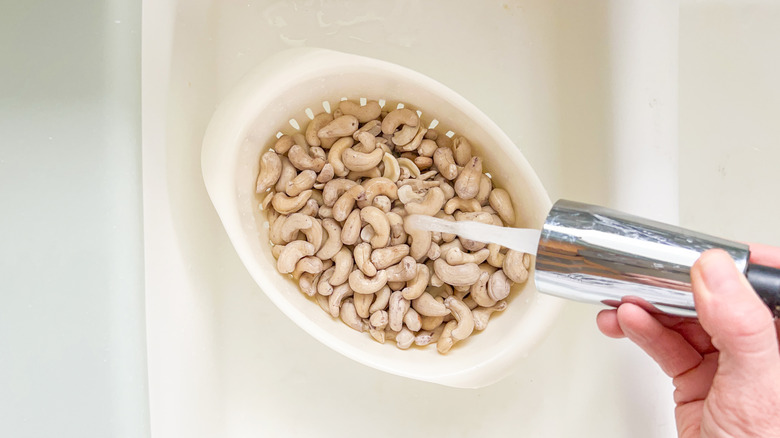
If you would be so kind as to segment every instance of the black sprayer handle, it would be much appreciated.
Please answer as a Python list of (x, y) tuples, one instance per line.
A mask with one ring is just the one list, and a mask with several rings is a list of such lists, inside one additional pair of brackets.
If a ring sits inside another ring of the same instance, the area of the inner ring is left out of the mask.
[(780, 269), (765, 266), (756, 264), (748, 264), (746, 276), (749, 282), (753, 287), (757, 293), (771, 310), (775, 318), (780, 318)]

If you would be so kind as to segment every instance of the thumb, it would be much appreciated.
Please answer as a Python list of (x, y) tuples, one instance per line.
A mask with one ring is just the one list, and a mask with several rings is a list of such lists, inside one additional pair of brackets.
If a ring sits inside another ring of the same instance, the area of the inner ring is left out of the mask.
[(762, 372), (770, 364), (776, 364), (780, 355), (778, 351), (778, 339), (773, 318), (769, 310), (750, 285), (743, 274), (739, 272), (732, 258), (724, 250), (709, 250), (702, 255), (692, 268), (691, 275), (695, 304), (701, 325), (710, 334), (713, 346), (719, 350), (721, 364), (744, 373)]

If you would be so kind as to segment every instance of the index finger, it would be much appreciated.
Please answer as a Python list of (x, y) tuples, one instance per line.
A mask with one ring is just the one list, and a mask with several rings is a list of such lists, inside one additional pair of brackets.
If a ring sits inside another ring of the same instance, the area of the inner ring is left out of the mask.
[(780, 248), (756, 243), (749, 243), (750, 251), (750, 262), (771, 267), (780, 268)]

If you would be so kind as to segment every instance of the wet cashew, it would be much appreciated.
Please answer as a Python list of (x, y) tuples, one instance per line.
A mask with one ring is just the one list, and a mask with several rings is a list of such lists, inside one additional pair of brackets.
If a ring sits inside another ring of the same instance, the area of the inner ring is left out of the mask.
[(403, 324), (403, 318), (410, 306), (410, 302), (408, 300), (404, 299), (401, 292), (393, 292), (390, 297), (388, 310), (389, 320), (388, 324), (389, 328), (395, 331), (400, 331)]
[(347, 298), (341, 306), (340, 312), (339, 316), (342, 321), (351, 328), (357, 331), (362, 332), (365, 330), (365, 326), (362, 320), (358, 314), (357, 315), (356, 307), (354, 304), (353, 298)]
[(419, 123), (419, 118), (416, 112), (407, 108), (403, 108), (390, 111), (384, 119), (383, 119), (381, 127), (384, 134), (391, 134), (395, 133), (399, 126), (404, 125), (417, 126)]
[(491, 275), (488, 271), (482, 271), (478, 280), (470, 288), (470, 296), (479, 306), (488, 307), (493, 305), (497, 302), (489, 296), (487, 292), (487, 284)]
[(335, 287), (332, 294), (328, 296), (328, 306), (329, 312), (333, 318), (339, 317), (340, 309), (342, 304), (342, 300), (347, 298), (353, 296), (353, 291), (346, 282)]
[(301, 291), (309, 297), (313, 297), (316, 293), (316, 285), (318, 278), (320, 274), (315, 274), (306, 272), (302, 274), (299, 278), (299, 287)]
[(332, 180), (335, 176), (335, 172), (333, 167), (328, 161), (323, 167), (316, 179), (316, 183), (326, 183)]
[(441, 317), (450, 314), (450, 312), (443, 303), (438, 301), (428, 292), (424, 292), (420, 296), (412, 301), (412, 307), (419, 313), (424, 316)]
[(349, 189), (357, 185), (356, 182), (348, 179), (340, 178), (333, 179), (326, 183), (322, 190), (323, 204), (329, 207), (332, 207), (341, 195)]
[(438, 147), (434, 141), (429, 139), (423, 139), (420, 144), (420, 145), (417, 149), (418, 155), (432, 158), (434, 154)]
[(330, 267), (323, 272), (318, 279), (316, 289), (318, 294), (325, 296), (329, 296), (333, 291), (333, 285), (330, 284), (329, 281), (335, 271), (335, 267)]
[(380, 209), (385, 213), (391, 212), (392, 204), (392, 200), (384, 195), (376, 196), (372, 202), (372, 205)]
[(317, 131), (318, 138), (330, 138), (351, 136), (358, 129), (359, 125), (358, 119), (354, 116), (350, 115), (343, 115), (336, 118)]
[(289, 135), (283, 135), (278, 138), (273, 147), (274, 151), (278, 154), (286, 154), (290, 148), (294, 143), (293, 137)]
[(482, 210), (480, 203), (475, 199), (463, 199), (459, 197), (454, 197), (449, 200), (445, 203), (444, 210), (445, 214), (453, 214), (457, 210), (465, 212), (478, 212)]
[(409, 225), (409, 221), (404, 220), (404, 230), (411, 238), (410, 255), (416, 260), (422, 260), (427, 254), (430, 248), (432, 242), (431, 237), (431, 232), (415, 228)]
[(473, 157), (465, 166), (456, 180), (454, 187), (456, 194), (463, 199), (470, 199), (475, 198), (479, 190), (480, 179), (482, 175), (482, 160), (478, 157)]
[(280, 158), (282, 166), (281, 174), (274, 187), (275, 192), (284, 192), (285, 189), (288, 182), (292, 180), (297, 174), (297, 169), (290, 163), (289, 159), (285, 156)]
[(366, 198), (370, 203), (376, 196), (381, 195), (387, 196), (389, 199), (393, 200), (398, 199), (398, 187), (392, 180), (382, 177), (376, 177), (368, 180), (363, 183), (362, 184), (365, 189)]
[(317, 253), (317, 257), (326, 260), (332, 259), (341, 249), (343, 245), (341, 238), (341, 226), (334, 220), (330, 218), (322, 219), (322, 226), (329, 236)]
[(312, 195), (312, 190), (305, 190), (296, 196), (292, 197), (287, 196), (285, 193), (276, 193), (271, 202), (274, 209), (282, 214), (290, 214), (296, 212), (301, 209)]
[(302, 170), (312, 170), (315, 172), (320, 172), (324, 166), (326, 161), (322, 158), (318, 157), (314, 157), (310, 155), (304, 150), (302, 146), (296, 144), (292, 146), (288, 152), (287, 156), (292, 165), (297, 169)]
[(433, 154), (433, 160), (434, 164), (441, 175), (448, 180), (453, 180), (459, 175), (459, 169), (454, 159), (452, 150), (448, 148), (437, 148)]
[(506, 309), (507, 305), (506, 301), (501, 300), (493, 306), (485, 307), (478, 307), (472, 310), (472, 314), (474, 319), (474, 328), (479, 331), (484, 330), (487, 326), (489, 320), (493, 312), (502, 311)]
[(360, 123), (366, 123), (380, 117), (381, 112), (381, 108), (378, 102), (374, 101), (367, 101), (365, 105), (361, 106), (359, 102), (347, 100), (348, 101), (341, 101), (338, 108), (341, 110), (344, 115), (350, 115), (355, 116)]
[(408, 308), (403, 318), (403, 322), (409, 330), (413, 332), (417, 332), (421, 329), (422, 323), (421, 317), (413, 308)]
[(498, 268), (502, 267), (505, 259), (505, 255), (501, 251), (502, 247), (498, 244), (492, 243), (487, 245), (487, 249), (489, 250), (489, 255), (486, 261), (492, 266)]
[(444, 305), (451, 311), (457, 322), (457, 326), (451, 332), (452, 337), (457, 341), (463, 340), (470, 336), (474, 329), (474, 319), (471, 310), (463, 301), (453, 296), (445, 298)]
[(388, 325), (389, 319), (387, 311), (383, 310), (379, 310), (374, 312), (370, 315), (369, 322), (370, 326), (375, 329), (382, 330)]
[(490, 205), (498, 214), (504, 223), (510, 226), (514, 224), (515, 218), (515, 214), (511, 199), (506, 191), (502, 189), (497, 188), (492, 190), (489, 196), (489, 201)]
[(405, 256), (400, 262), (385, 269), (387, 276), (387, 282), (403, 282), (411, 280), (417, 273), (416, 267), (417, 263), (415, 259), (409, 256)]
[(370, 225), (366, 225), (361, 229), (360, 234), (360, 240), (363, 242), (370, 242), (373, 237), (374, 237), (375, 233), (373, 227)]
[(348, 148), (343, 151), (341, 159), (345, 167), (350, 170), (355, 172), (368, 171), (373, 168), (377, 167), (384, 157), (385, 152), (379, 148), (367, 153), (357, 151), (353, 148)]
[[(437, 233), (432, 233), (432, 243), (430, 247), (428, 252), (426, 253), (426, 257), (431, 260), (435, 260), (439, 258), (441, 254), (441, 250), (439, 245), (435, 242)], [(439, 238), (441, 233), (438, 233)]]
[(488, 203), (489, 196), (492, 190), (492, 182), (490, 178), (483, 174), (480, 178), (479, 190), (475, 198), (484, 208)]
[(361, 185), (357, 185), (350, 188), (342, 194), (333, 206), (333, 216), (336, 221), (344, 221), (352, 211), (357, 199), (365, 199), (365, 190)]
[(314, 253), (314, 246), (310, 243), (302, 240), (298, 240), (289, 243), (283, 247), (277, 261), (277, 269), (280, 273), (285, 274), (292, 273), (296, 265), (301, 258), (308, 256), (312, 256)]
[(354, 264), (354, 260), (351, 252), (347, 247), (342, 247), (340, 251), (333, 257), (335, 270), (328, 282), (333, 286), (337, 286), (347, 282), (349, 276)]
[[(308, 216), (314, 217), (318, 215), (319, 211), (319, 203), (314, 199), (310, 198), (302, 208), (297, 212), (303, 215)], [(313, 194), (314, 196), (314, 191)]]
[(443, 255), (447, 263), (451, 265), (460, 265), (466, 263), (482, 264), (487, 259), (490, 253), (488, 249), (484, 249), (471, 253), (464, 252), (456, 247), (452, 247)]
[(402, 291), (403, 297), (408, 300), (414, 300), (420, 297), (425, 291), (429, 281), (430, 275), (430, 269), (424, 264), (417, 264), (415, 277), (408, 281), (407, 282), (407, 286)]
[(388, 245), (390, 234), (390, 225), (386, 215), (383, 211), (376, 207), (368, 206), (360, 210), (360, 218), (371, 226), (375, 232), (372, 238), (371, 236), (370, 243), (372, 248), (382, 248)]
[(382, 176), (394, 182), (398, 181), (400, 174), (400, 167), (396, 158), (392, 154), (385, 152), (383, 156), (382, 161), (384, 168), (383, 174)]
[(388, 305), (390, 296), (392, 292), (389, 286), (385, 286), (376, 293), (375, 294), (375, 298), (369, 309), (369, 313), (373, 314), (373, 313), (384, 310)]
[(353, 294), (353, 300), (357, 314), (362, 318), (369, 318), (370, 314), (369, 309), (371, 305), (375, 295), (373, 294)]
[(466, 138), (462, 137), (458, 137), (453, 140), (452, 150), (454, 158), (456, 163), (460, 166), (465, 166), (469, 161), (472, 157), (472, 147), (470, 143)]
[(452, 347), (456, 341), (452, 335), (452, 331), (457, 327), (458, 323), (454, 320), (446, 323), (442, 332), (437, 342), (437, 351), (442, 354), (446, 354)]
[[(422, 170), (430, 168), (433, 164), (433, 162), (432, 158), (420, 156), (419, 156), (413, 159), (413, 161), (418, 168)], [(421, 176), (422, 178), (422, 173)]]
[(260, 169), (256, 186), (256, 193), (262, 193), (277, 183), (282, 171), (282, 162), (278, 154), (273, 151), (267, 151), (261, 156), (260, 163)]
[(510, 280), (516, 283), (523, 283), (528, 279), (529, 275), (528, 269), (524, 265), (524, 259), (529, 256), (526, 254), (518, 251), (508, 250), (506, 254), (502, 265), (504, 273)]
[(397, 194), (398, 198), (403, 204), (407, 204), (411, 202), (419, 202), (423, 200), (424, 196), (416, 191), (414, 189), (411, 185), (404, 185), (397, 189)]
[(349, 275), (348, 279), (350, 286), (355, 293), (364, 294), (372, 294), (377, 292), (387, 284), (387, 272), (383, 270), (378, 271), (374, 277), (366, 277), (361, 270), (354, 270)]
[(384, 269), (399, 262), (402, 259), (409, 254), (409, 245), (404, 244), (397, 245), (376, 249), (371, 252), (370, 260), (377, 269)]
[(344, 222), (344, 225), (341, 232), (341, 239), (343, 244), (348, 245), (353, 245), (357, 243), (361, 230), (360, 210), (357, 209), (352, 211)]
[(417, 134), (419, 130), (417, 126), (408, 125), (404, 125), (401, 129), (397, 131), (393, 134), (391, 139), (392, 143), (396, 145), (396, 151), (401, 152), (406, 152), (415, 150), (419, 145), (412, 147), (407, 147), (405, 146), (410, 145)]
[(344, 151), (351, 148), (355, 141), (350, 137), (342, 137), (335, 142), (331, 147), (328, 154), (328, 162), (333, 167), (335, 176), (342, 177), (346, 176), (350, 172), (345, 166), (342, 160), (342, 155)]
[(503, 300), (509, 295), (511, 286), (511, 280), (508, 279), (502, 270), (498, 270), (492, 274), (488, 283), (488, 296), (495, 301)]
[(404, 229), (404, 222), (402, 217), (398, 214), (391, 211), (392, 212), (386, 214), (390, 227), (390, 240), (389, 245), (397, 245), (406, 243), (407, 239), (407, 235)]
[(327, 112), (323, 112), (316, 115), (309, 123), (305, 131), (305, 139), (308, 144), (312, 146), (321, 146), (321, 141), (317, 134), (320, 129), (325, 126), (333, 120), (333, 116)]
[(370, 260), (371, 252), (371, 244), (364, 242), (355, 246), (353, 250), (353, 254), (355, 265), (367, 276), (372, 277), (377, 274), (377, 269)]
[(411, 346), (415, 339), (415, 334), (411, 330), (406, 327), (402, 327), (402, 329), (397, 333), (395, 337), (396, 345), (398, 348), (403, 350), (407, 349)]
[(287, 183), (285, 191), (288, 196), (296, 196), (303, 191), (313, 188), (317, 175), (313, 170), (304, 170), (297, 175), (297, 176)]
[(444, 194), (439, 187), (431, 187), (428, 191), (422, 201), (406, 203), (405, 208), (408, 214), (419, 214), (432, 216), (442, 209), (445, 201)]
[(292, 273), (293, 278), (299, 279), (301, 275), (305, 273), (318, 274), (323, 271), (323, 264), (322, 260), (316, 257), (312, 256), (308, 256), (302, 258), (296, 263), (295, 268)]
[(415, 165), (413, 161), (407, 158), (400, 157), (402, 158), (396, 158), (399, 165), (402, 176), (403, 176), (404, 170), (409, 173), (405, 178), (401, 177), (400, 179), (405, 179), (410, 177), (413, 178), (417, 178), (420, 176), (420, 172), (419, 168)]
[(467, 263), (454, 266), (449, 264), (441, 258), (438, 258), (434, 263), (434, 270), (437, 276), (443, 280), (444, 282), (453, 286), (469, 286), (478, 280), (481, 272), (478, 265), (474, 263)]

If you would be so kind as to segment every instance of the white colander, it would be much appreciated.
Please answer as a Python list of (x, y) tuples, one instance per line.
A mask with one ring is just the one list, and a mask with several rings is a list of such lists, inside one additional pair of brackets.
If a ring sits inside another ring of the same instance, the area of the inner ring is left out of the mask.
[(512, 195), (519, 226), (541, 228), (551, 203), (538, 178), (518, 149), (494, 122), (468, 101), (440, 83), (419, 73), (391, 63), (354, 55), (319, 49), (296, 49), (281, 53), (269, 59), (249, 73), (218, 107), (210, 122), (203, 142), (202, 169), (207, 191), (234, 247), (250, 274), (274, 304), (305, 331), (334, 350), (365, 365), (398, 375), (455, 387), (477, 388), (490, 384), (508, 375), (520, 359), (528, 355), (549, 329), (562, 305), (561, 300), (537, 293), (531, 281), (515, 286), (505, 311), (495, 314), (486, 329), (457, 344), (447, 355), (439, 355), (434, 346), (399, 351), (391, 340), (381, 345), (365, 333), (358, 333), (327, 314), (313, 301), (300, 292), (293, 281), (277, 272), (269, 243), (267, 222), (259, 207), (260, 198), (254, 193), (260, 155), (272, 145), (278, 132), (291, 133), (305, 128), (312, 115), (335, 107), (342, 98), (380, 100), (389, 110), (401, 101), (408, 107), (421, 111), (421, 120), (427, 125), (438, 122), (437, 130), (441, 133), (452, 131), (469, 139), (498, 186), (505, 188)]

